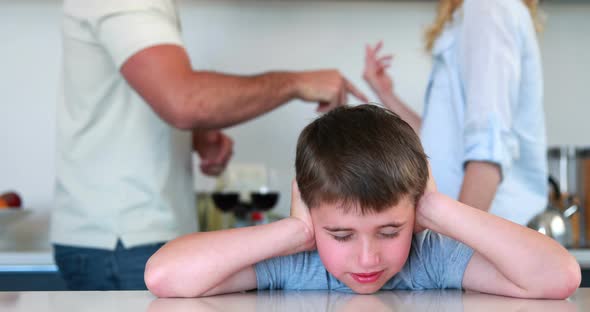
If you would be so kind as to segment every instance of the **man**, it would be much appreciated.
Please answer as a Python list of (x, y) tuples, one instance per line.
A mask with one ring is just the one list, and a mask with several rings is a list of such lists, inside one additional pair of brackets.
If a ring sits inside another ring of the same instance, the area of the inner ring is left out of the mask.
[(191, 149), (196, 150), (201, 159), (201, 169), (205, 174), (218, 175), (231, 158), (233, 141), (219, 130), (254, 118), (294, 99), (319, 102), (318, 111), (324, 112), (346, 103), (349, 92), (365, 101), (365, 97), (335, 70), (300, 72), (272, 72), (246, 77), (193, 70), (181, 40), (179, 22), (174, 2), (170, 0), (144, 1), (83, 1), (65, 0), (64, 5), (63, 34), (64, 62), (62, 82), (63, 94), (58, 105), (56, 208), (52, 216), (51, 235), (55, 250), (55, 260), (70, 289), (145, 289), (143, 274), (146, 261), (163, 243), (177, 236), (197, 230), (191, 171)]

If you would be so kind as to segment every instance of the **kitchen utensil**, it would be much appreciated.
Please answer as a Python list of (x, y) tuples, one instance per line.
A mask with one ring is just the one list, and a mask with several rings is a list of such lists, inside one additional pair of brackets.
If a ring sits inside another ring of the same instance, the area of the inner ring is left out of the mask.
[(590, 214), (586, 208), (590, 202), (590, 148), (570, 145), (555, 146), (548, 149), (548, 164), (549, 174), (554, 177), (561, 188), (562, 194), (568, 194), (567, 198), (572, 195), (575, 202), (577, 202), (578, 212), (572, 220), (572, 231), (575, 237), (579, 237), (579, 247), (587, 247), (590, 243), (590, 231), (586, 229), (590, 224)]
[[(534, 217), (527, 225), (529, 227), (556, 240), (565, 247), (571, 247), (573, 244), (572, 227), (570, 217), (578, 211), (578, 204), (570, 198), (569, 207), (565, 209), (563, 213), (550, 202), (547, 206), (547, 209)], [(549, 177), (548, 181), (553, 190), (553, 193), (557, 200), (561, 200), (561, 191), (558, 184), (553, 177)]]

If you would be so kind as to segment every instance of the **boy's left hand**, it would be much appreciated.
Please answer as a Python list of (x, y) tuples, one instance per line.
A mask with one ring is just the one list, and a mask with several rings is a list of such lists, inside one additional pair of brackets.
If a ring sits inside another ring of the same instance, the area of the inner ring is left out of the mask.
[(423, 222), (421, 222), (422, 218), (421, 218), (423, 210), (429, 204), (426, 204), (427, 200), (425, 198), (432, 194), (437, 192), (436, 182), (432, 174), (431, 166), (429, 161), (428, 163), (429, 177), (427, 183), (426, 188), (424, 193), (416, 205), (415, 224), (414, 229), (414, 233), (418, 233), (423, 231), (427, 229)]

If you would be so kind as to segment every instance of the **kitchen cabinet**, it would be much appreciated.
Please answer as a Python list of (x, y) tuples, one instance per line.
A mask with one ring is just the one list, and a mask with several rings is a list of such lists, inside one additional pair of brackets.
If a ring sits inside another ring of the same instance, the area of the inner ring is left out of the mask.
[(0, 252), (0, 291), (33, 291), (66, 290), (65, 282), (62, 279), (58, 271), (57, 266), (53, 263), (52, 254), (50, 250), (45, 251), (31, 252)]

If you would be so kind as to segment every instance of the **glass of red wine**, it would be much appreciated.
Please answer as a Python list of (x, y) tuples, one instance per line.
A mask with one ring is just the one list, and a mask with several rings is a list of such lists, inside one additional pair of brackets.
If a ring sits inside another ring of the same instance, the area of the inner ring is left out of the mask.
[(272, 209), (277, 203), (279, 198), (279, 192), (272, 192), (268, 191), (262, 192), (256, 191), (258, 192), (251, 192), (250, 196), (253, 210), (260, 211), (268, 211)]
[(237, 192), (212, 192), (212, 198), (214, 203), (216, 207), (225, 213), (233, 211), (239, 204), (240, 194)]

